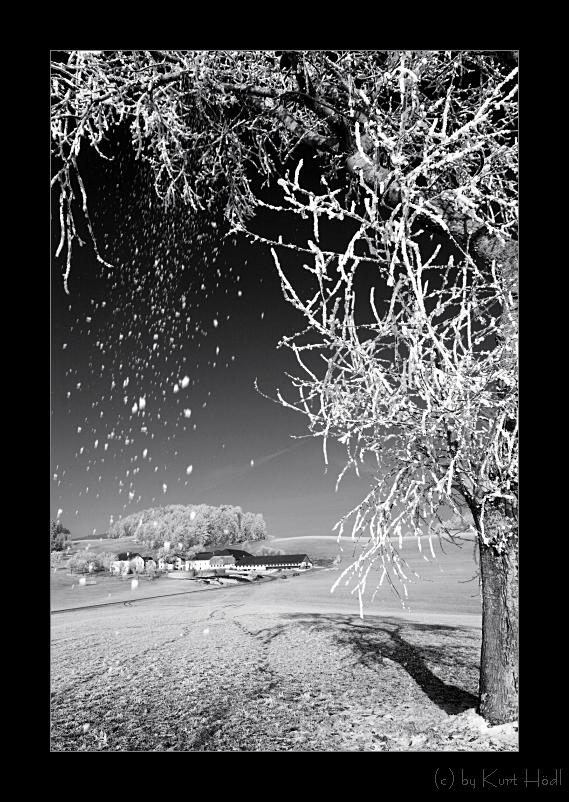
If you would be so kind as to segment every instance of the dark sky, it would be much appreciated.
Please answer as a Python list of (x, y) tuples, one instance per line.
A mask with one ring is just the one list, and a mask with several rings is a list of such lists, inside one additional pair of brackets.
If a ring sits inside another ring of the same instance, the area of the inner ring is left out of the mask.
[[(98, 264), (84, 227), (79, 227), (87, 242), (82, 248), (75, 245), (67, 295), (63, 290), (64, 256), (52, 260), (52, 478), (51, 513), (77, 537), (102, 534), (120, 517), (155, 506), (171, 504), (233, 504), (264, 516), (271, 536), (331, 534), (335, 522), (354, 507), (369, 491), (369, 479), (348, 471), (335, 493), (336, 479), (345, 463), (344, 446), (329, 444), (329, 471), (325, 472), (321, 438), (292, 439), (291, 435), (308, 435), (308, 418), (260, 396), (253, 384), (273, 398), (277, 387), (290, 402), (299, 398), (284, 372), (299, 375), (300, 368), (289, 348), (276, 349), (280, 338), (305, 328), (304, 319), (284, 298), (269, 247), (241, 240), (222, 242), (220, 217), (196, 218), (183, 209), (163, 213), (133, 161), (117, 150), (115, 163), (84, 156), (80, 162), (88, 190), (92, 218), (101, 253), (115, 266), (111, 269)], [(300, 245), (313, 226), (296, 217), (261, 212), (254, 222), (255, 230), (268, 237), (295, 237)], [(327, 245), (346, 243), (350, 235), (349, 223), (334, 222)], [(301, 256), (287, 254), (282, 261), (297, 283), (303, 275)], [(52, 205), (53, 254), (59, 240), (57, 196)], [(363, 282), (374, 282), (371, 265), (360, 270)]]

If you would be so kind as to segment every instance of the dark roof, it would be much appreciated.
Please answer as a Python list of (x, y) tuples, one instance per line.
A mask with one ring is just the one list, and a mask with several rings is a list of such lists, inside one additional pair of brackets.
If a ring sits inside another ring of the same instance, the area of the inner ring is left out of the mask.
[(285, 554), (283, 555), (264, 555), (245, 558), (237, 562), (237, 566), (258, 565), (279, 565), (296, 564), (305, 561), (312, 562), (306, 554)]
[(224, 551), (217, 554), (221, 555), (224, 553), (237, 559), (240, 559), (244, 557), (249, 557), (253, 556), (249, 552), (238, 549), (229, 548), (222, 550)]
[(122, 552), (117, 555), (117, 560), (120, 561), (124, 561), (129, 560), (135, 558), (133, 557), (142, 556), (138, 553), (133, 552), (125, 553), (127, 552)]
[(245, 557), (251, 557), (252, 555), (245, 551), (236, 549), (231, 549), (217, 549), (196, 554), (193, 558), (195, 560), (208, 560), (215, 556), (232, 556), (238, 559)]

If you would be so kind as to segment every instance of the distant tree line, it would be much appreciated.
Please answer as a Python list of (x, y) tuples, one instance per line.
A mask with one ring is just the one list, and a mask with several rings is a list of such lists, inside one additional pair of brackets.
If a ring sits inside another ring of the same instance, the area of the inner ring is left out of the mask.
[(165, 550), (169, 555), (178, 554), (189, 557), (203, 550), (234, 544), (240, 544), (267, 539), (267, 527), (262, 515), (244, 511), (239, 507), (224, 504), (219, 507), (203, 504), (199, 505), (169, 505), (165, 507), (153, 508), (132, 514), (114, 523), (108, 533), (108, 538), (131, 537), (139, 544), (151, 550), (164, 548), (164, 543), (169, 543)]

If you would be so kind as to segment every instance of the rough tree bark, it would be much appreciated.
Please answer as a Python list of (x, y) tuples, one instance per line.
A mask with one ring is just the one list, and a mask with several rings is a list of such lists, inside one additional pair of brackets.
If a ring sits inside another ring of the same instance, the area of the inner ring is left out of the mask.
[[(485, 545), (482, 537), (479, 510), (472, 510), (479, 534), (480, 566), (483, 608), (481, 663), (478, 712), (491, 725), (518, 720), (518, 538), (517, 525), (503, 550), (499, 551), (492, 545)], [(484, 528), (486, 536), (493, 540), (499, 537), (500, 525), (510, 522), (512, 512), (497, 505), (486, 511)]]

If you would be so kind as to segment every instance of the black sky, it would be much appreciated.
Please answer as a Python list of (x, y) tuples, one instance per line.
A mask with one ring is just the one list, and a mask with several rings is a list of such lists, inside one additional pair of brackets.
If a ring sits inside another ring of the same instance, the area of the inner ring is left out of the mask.
[[(113, 520), (140, 510), (172, 503), (234, 504), (264, 515), (270, 536), (329, 534), (337, 520), (366, 495), (370, 481), (348, 472), (335, 494), (336, 477), (345, 463), (343, 446), (330, 447), (330, 467), (325, 474), (321, 438), (292, 439), (291, 435), (308, 435), (307, 418), (261, 396), (254, 386), (275, 399), (277, 387), (290, 402), (298, 399), (285, 373), (299, 374), (300, 369), (290, 350), (276, 347), (280, 339), (306, 327), (303, 317), (284, 299), (274, 262), (267, 245), (222, 239), (223, 222), (220, 216), (195, 217), (180, 209), (163, 212), (144, 174), (123, 146), (109, 164), (87, 153), (80, 162), (99, 250), (113, 269), (99, 264), (78, 213), (78, 226), (86, 245), (74, 248), (68, 295), (63, 290), (64, 253), (52, 263), (52, 512), (76, 537), (103, 534)], [(252, 224), (266, 238), (288, 237), (302, 244), (312, 227), (297, 217), (261, 211)], [(281, 262), (297, 283), (303, 281), (302, 256), (286, 253)], [(349, 223), (330, 229), (330, 246), (340, 247), (350, 237)], [(57, 195), (52, 206), (53, 253), (59, 240)]]

